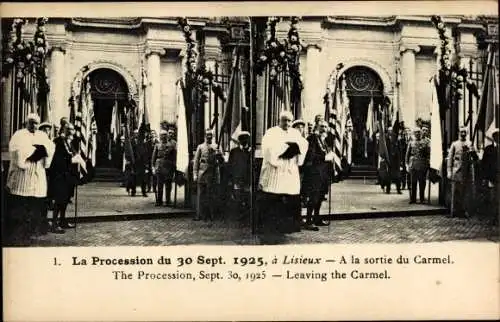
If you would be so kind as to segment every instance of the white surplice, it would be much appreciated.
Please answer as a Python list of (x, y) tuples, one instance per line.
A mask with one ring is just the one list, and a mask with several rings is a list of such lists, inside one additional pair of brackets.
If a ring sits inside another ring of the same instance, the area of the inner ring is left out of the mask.
[[(260, 176), (259, 185), (262, 191), (275, 194), (296, 195), (300, 195), (300, 180), (299, 167), (303, 164), (308, 147), (308, 141), (303, 138), (298, 130), (291, 128), (285, 131), (278, 126), (268, 129), (262, 140), (262, 144), (263, 162)], [(278, 157), (287, 150), (288, 146), (287, 142), (293, 142), (297, 144), (299, 148), (300, 154), (292, 159), (283, 159)]]
[[(11, 194), (26, 197), (35, 197), (42, 198), (47, 196), (47, 179), (45, 169), (49, 168), (55, 151), (55, 145), (43, 131), (36, 130), (33, 134), (26, 129), (22, 129), (15, 132), (9, 143), (10, 162), (6, 185), (8, 190)], [(36, 162), (26, 160), (35, 150), (34, 145), (43, 145), (46, 149), (48, 156)]]

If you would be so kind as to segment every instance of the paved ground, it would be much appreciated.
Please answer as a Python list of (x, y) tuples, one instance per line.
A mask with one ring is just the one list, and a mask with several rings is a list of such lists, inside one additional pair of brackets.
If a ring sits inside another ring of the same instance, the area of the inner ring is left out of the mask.
[[(172, 200), (177, 200), (175, 208), (169, 207), (155, 207), (154, 193), (150, 193), (146, 198), (139, 193), (134, 197), (128, 196), (125, 190), (116, 183), (90, 183), (78, 188), (78, 217), (90, 220), (97, 217), (128, 216), (139, 215), (146, 220), (148, 215), (175, 215), (192, 212), (184, 207), (184, 187), (177, 187), (177, 194), (172, 190)], [(437, 185), (432, 185), (431, 194), (431, 204), (421, 204), (409, 205), (408, 191), (404, 189), (403, 194), (399, 195), (394, 191), (390, 194), (383, 193), (379, 186), (371, 182), (364, 182), (360, 180), (348, 180), (332, 185), (331, 214), (343, 214), (347, 216), (357, 214), (392, 212), (409, 212), (435, 210), (441, 209), (437, 205)], [(325, 215), (329, 213), (328, 203), (324, 201), (321, 213)], [(68, 217), (74, 217), (75, 202), (68, 209)]]
[(418, 216), (352, 220), (338, 220), (332, 221), (330, 228), (322, 226), (319, 232), (304, 231), (284, 236), (271, 236), (271, 238), (253, 238), (249, 229), (235, 223), (214, 222), (213, 224), (202, 222), (195, 222), (188, 218), (184, 217), (150, 220), (136, 220), (112, 222), (88, 223), (79, 224), (77, 230), (69, 230), (63, 235), (50, 234), (33, 239), (32, 246), (148, 246), (201, 244), (206, 245), (237, 245), (282, 244), (339, 243), (417, 243), (464, 240), (481, 241), (489, 240), (498, 242), (498, 228), (477, 219), (470, 219), (448, 218), (442, 214), (434, 216)]

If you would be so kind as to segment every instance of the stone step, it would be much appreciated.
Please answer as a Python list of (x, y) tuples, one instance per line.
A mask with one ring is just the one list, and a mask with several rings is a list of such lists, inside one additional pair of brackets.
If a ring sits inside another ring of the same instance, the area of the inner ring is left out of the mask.
[(101, 167), (96, 167), (95, 170), (93, 181), (98, 182), (119, 182), (123, 179), (123, 175), (120, 169), (115, 168)]

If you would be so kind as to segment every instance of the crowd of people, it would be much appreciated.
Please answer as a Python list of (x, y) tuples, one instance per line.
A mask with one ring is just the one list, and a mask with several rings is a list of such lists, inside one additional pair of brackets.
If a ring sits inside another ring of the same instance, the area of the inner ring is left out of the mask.
[[(87, 164), (80, 156), (73, 124), (69, 123), (66, 118), (61, 119), (60, 126), (53, 140), (54, 127), (48, 123), (40, 123), (40, 117), (35, 114), (28, 114), (26, 121), (25, 128), (16, 131), (9, 142), (10, 163), (5, 184), (5, 201), (4, 240), (9, 244), (21, 244), (34, 235), (45, 234), (49, 231), (55, 233), (64, 233), (66, 229), (75, 227), (66, 219), (66, 210), (74, 195), (74, 190), (81, 178), (81, 169), (86, 169)], [(47, 215), (50, 209), (53, 213), (52, 225), (49, 226)]]
[[(293, 121), (291, 113), (285, 112), (280, 115), (278, 126), (269, 129), (265, 134), (262, 141), (263, 163), (260, 175), (257, 203), (261, 229), (265, 232), (276, 231), (287, 233), (297, 232), (302, 229), (317, 231), (318, 227), (330, 224), (321, 219), (320, 210), (323, 202), (329, 200), (327, 196), (333, 176), (333, 135), (323, 117), (319, 114), (315, 119), (315, 124), (309, 127), (301, 120)], [(377, 161), (378, 183), (386, 194), (391, 194), (391, 185), (395, 184), (398, 195), (407, 187), (409, 192), (409, 204), (420, 203), (428, 202), (425, 195), (427, 183), (430, 179), (430, 131), (429, 126), (423, 125), (412, 130), (403, 127), (393, 133), (393, 127), (388, 127), (382, 141), (380, 132), (376, 133), (375, 148)], [(472, 145), (467, 139), (467, 129), (463, 126), (459, 132), (459, 139), (451, 144), (443, 170), (450, 184), (450, 196), (451, 216), (461, 217), (467, 216), (464, 192), (467, 183), (465, 178), (470, 178), (470, 165)], [(492, 144), (487, 146), (478, 165), (479, 180), (487, 187), (488, 205), (495, 205), (498, 129), (490, 137)], [(303, 218), (301, 208), (306, 208), (306, 216)], [(383, 150), (381, 144), (386, 145)]]
[[(66, 219), (66, 211), (82, 178), (82, 169), (86, 170), (86, 162), (81, 158), (73, 124), (63, 117), (56, 132), (51, 124), (41, 123), (38, 114), (29, 114), (24, 128), (16, 131), (9, 142), (10, 164), (5, 184), (7, 213), (4, 224), (7, 241), (13, 243), (39, 234), (62, 233), (75, 226)], [(333, 135), (328, 123), (318, 114), (312, 127), (300, 120), (293, 121), (292, 113), (284, 112), (279, 115), (279, 124), (267, 130), (262, 140), (262, 163), (257, 186), (256, 210), (259, 230), (289, 233), (304, 230), (318, 231), (318, 227), (329, 225), (320, 214), (322, 202), (329, 201), (328, 195), (333, 175)], [(249, 217), (252, 183), (250, 133), (243, 130), (237, 135), (237, 144), (226, 157), (214, 141), (214, 131), (208, 128), (205, 133), (205, 141), (197, 146), (192, 162), (193, 186), (196, 190), (196, 212), (193, 220), (213, 220), (216, 214), (230, 209), (246, 221)], [(153, 131), (148, 132), (134, 131), (128, 143), (122, 137), (121, 144), (126, 191), (132, 196), (136, 195), (136, 187), (140, 185), (142, 195), (146, 196), (152, 189), (156, 197), (156, 206), (171, 206), (172, 185), (178, 180), (176, 168), (177, 148), (175, 127), (160, 130), (158, 139)], [(412, 134), (403, 127), (395, 134), (390, 126), (384, 135), (385, 143), (378, 134), (376, 145), (385, 144), (385, 150), (378, 148), (378, 183), (387, 194), (394, 183), (398, 194), (407, 187), (409, 191), (409, 204), (417, 203), (417, 189), (420, 204), (426, 202), (425, 194), (430, 168), (430, 148), (429, 127), (416, 127)], [(447, 177), (451, 183), (451, 214), (455, 216), (467, 215), (464, 204), (469, 165), (473, 149), (466, 127), (459, 130), (459, 139), (451, 144), (446, 162)], [(479, 178), (488, 192), (490, 201), (495, 199), (496, 184), (498, 128), (491, 133), (491, 144), (487, 146), (479, 163)], [(50, 226), (47, 216), (49, 209), (53, 212), (53, 219)], [(236, 208), (227, 208), (227, 197)], [(306, 216), (302, 216), (302, 208), (306, 208)], [(224, 208), (218, 207), (224, 200)]]

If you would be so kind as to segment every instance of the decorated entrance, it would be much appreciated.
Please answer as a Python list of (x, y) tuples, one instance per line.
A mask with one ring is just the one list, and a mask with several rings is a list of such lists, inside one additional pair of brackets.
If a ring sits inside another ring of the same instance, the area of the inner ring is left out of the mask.
[(382, 103), (383, 93), (383, 84), (376, 72), (364, 66), (356, 66), (348, 69), (344, 74), (346, 82), (346, 90), (349, 101), (349, 109), (352, 122), (352, 145), (351, 156), (352, 164), (359, 165), (375, 165), (374, 150), (374, 143), (375, 129), (371, 126), (377, 118), (378, 107)]
[(128, 88), (126, 83), (122, 76), (115, 71), (103, 68), (91, 72), (89, 76), (91, 87), (91, 96), (94, 104), (94, 113), (96, 129), (96, 167), (112, 167), (121, 168), (122, 154), (120, 140), (123, 130), (122, 130), (124, 107), (127, 101), (128, 95)]

